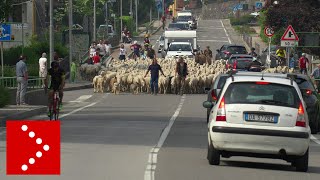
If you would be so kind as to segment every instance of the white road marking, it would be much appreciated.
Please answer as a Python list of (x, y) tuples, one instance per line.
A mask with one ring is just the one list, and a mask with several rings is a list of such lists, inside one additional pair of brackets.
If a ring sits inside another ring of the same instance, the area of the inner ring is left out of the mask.
[(230, 41), (217, 40), (196, 40), (199, 42), (227, 42), (228, 43)]
[[(108, 92), (105, 97), (104, 97), (98, 101), (85, 106), (74, 110), (66, 114), (61, 115), (60, 118), (62, 118), (68, 116), (84, 109), (95, 105), (96, 104), (100, 102), (106, 97), (110, 94)], [(1, 132), (0, 131), (0, 136), (6, 133), (6, 130), (5, 130)]]
[(82, 102), (92, 97), (92, 95), (83, 95), (81, 96), (75, 100), (73, 101), (68, 101), (71, 102)]
[(147, 166), (145, 170), (144, 180), (154, 180), (155, 171), (157, 162), (157, 158), (158, 154), (159, 151), (166, 139), (170, 131), (173, 124), (178, 116), (183, 105), (185, 100), (186, 95), (183, 95), (178, 106), (178, 107), (173, 115), (170, 120), (168, 125), (165, 128), (161, 134), (160, 138), (156, 146), (152, 148), (149, 154), (148, 162)]
[(220, 21), (221, 23), (225, 32), (227, 37), (228, 37), (229, 44), (233, 44), (232, 43), (226, 29), (221, 19)]
[(315, 136), (311, 135), (311, 140), (312, 140), (316, 143), (320, 145), (320, 140), (318, 140)]

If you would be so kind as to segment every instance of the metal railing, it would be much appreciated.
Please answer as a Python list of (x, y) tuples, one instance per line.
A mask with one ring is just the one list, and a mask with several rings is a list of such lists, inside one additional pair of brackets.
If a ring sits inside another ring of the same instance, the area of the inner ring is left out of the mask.
[[(17, 87), (17, 77), (0, 77), (0, 86), (2, 86), (11, 89), (16, 89)], [(28, 78), (27, 88), (30, 89), (38, 89), (42, 88), (42, 83), (44, 78), (31, 76), (31, 77)]]

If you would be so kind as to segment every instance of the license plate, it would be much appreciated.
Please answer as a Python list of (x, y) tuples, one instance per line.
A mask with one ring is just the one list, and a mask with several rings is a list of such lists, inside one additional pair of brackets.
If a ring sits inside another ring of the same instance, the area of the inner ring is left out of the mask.
[(246, 121), (259, 122), (273, 123), (277, 123), (278, 121), (278, 116), (271, 115), (255, 114), (246, 114), (245, 113), (244, 118)]

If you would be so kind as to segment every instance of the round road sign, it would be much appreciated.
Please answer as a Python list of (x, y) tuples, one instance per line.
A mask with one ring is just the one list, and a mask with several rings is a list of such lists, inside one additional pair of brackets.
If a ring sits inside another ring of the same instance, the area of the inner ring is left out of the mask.
[(266, 27), (264, 30), (265, 35), (269, 37), (272, 37), (274, 34), (274, 32), (272, 28), (270, 27)]

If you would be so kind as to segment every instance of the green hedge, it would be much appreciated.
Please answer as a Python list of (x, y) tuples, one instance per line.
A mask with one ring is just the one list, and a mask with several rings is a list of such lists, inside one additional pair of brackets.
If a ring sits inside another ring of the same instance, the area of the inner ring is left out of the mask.
[(0, 86), (0, 108), (4, 107), (5, 105), (9, 104), (10, 100), (10, 94), (8, 90), (9, 89), (7, 89), (2, 86)]
[[(34, 39), (31, 40), (31, 45), (26, 47), (23, 50), (23, 54), (28, 57), (27, 58), (27, 63), (30, 64), (38, 64), (38, 61), (44, 51), (45, 53), (46, 51), (48, 59), (50, 57), (49, 50), (49, 42), (47, 41), (40, 42)], [(9, 65), (15, 65), (17, 62), (19, 57), (22, 53), (22, 46), (17, 46), (19, 47), (15, 47), (8, 49), (4, 50), (4, 64)], [(54, 50), (58, 53), (59, 57), (64, 57), (68, 55), (68, 49), (60, 43), (55, 43), (54, 48)]]
[(243, 17), (242, 15), (239, 19), (234, 17), (231, 17), (230, 20), (231, 25), (248, 25), (246, 24), (253, 22), (251, 21), (255, 21), (255, 17), (250, 15), (244, 15)]

